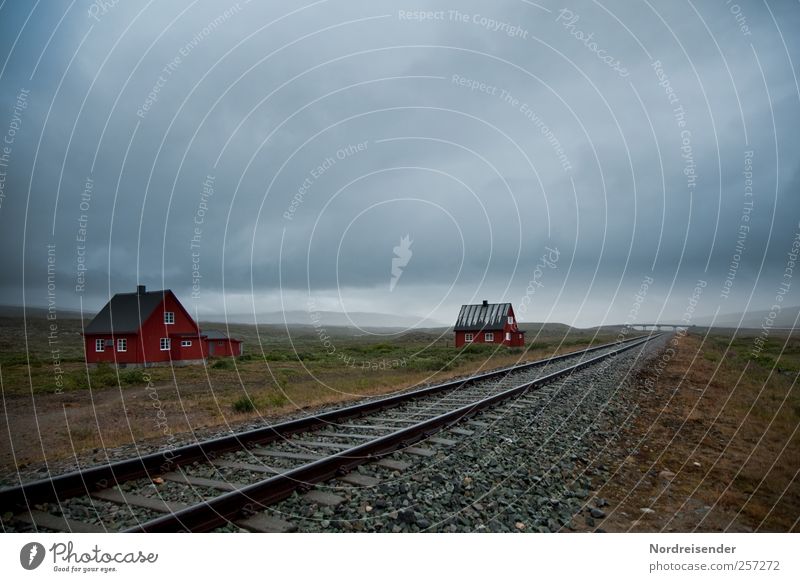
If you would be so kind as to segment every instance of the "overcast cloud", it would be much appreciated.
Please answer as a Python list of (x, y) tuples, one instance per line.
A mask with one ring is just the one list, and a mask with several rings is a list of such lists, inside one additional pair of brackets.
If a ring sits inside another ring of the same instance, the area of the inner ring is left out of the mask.
[[(584, 325), (624, 322), (642, 282), (652, 278), (638, 320), (679, 320), (699, 279), (707, 284), (696, 309), (704, 315), (770, 307), (784, 278), (790, 248), (800, 229), (798, 38), (800, 11), (796, 2), (457, 2), (443, 2), (319, 1), (302, 6), (293, 2), (114, 2), (32, 3), (12, 0), (0, 7), (0, 133), (5, 139), (0, 226), (3, 270), (0, 304), (47, 305), (48, 245), (54, 245), (57, 307), (96, 310), (115, 292), (132, 290), (136, 284), (172, 289), (202, 315), (304, 309), (312, 297), (318, 309), (396, 313), (452, 322), (462, 302), (511, 301), (522, 318)], [(413, 242), (392, 288), (392, 258), (405, 235)], [(796, 280), (785, 305), (799, 303)], [(751, 164), (752, 192), (745, 189)]]

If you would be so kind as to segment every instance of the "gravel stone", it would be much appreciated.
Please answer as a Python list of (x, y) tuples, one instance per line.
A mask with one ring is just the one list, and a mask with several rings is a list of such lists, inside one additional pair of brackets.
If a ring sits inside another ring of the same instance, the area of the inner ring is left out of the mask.
[[(606, 514), (607, 500), (592, 497), (594, 488), (605, 481), (609, 468), (591, 464), (613, 438), (619, 425), (627, 420), (635, 394), (634, 371), (657, 355), (667, 337), (651, 341), (644, 349), (637, 348), (528, 393), (513, 402), (507, 401), (485, 413), (475, 414), (470, 420), (480, 424), (469, 424), (473, 434), (468, 436), (442, 431), (436, 436), (458, 443), (448, 447), (422, 441), (418, 445), (437, 450), (437, 458), (428, 459), (397, 453), (390, 458), (413, 463), (407, 470), (390, 472), (368, 464), (365, 472), (383, 479), (381, 483), (367, 492), (354, 490), (351, 501), (336, 507), (336, 517), (326, 526), (316, 519), (306, 519), (295, 500), (289, 498), (276, 506), (287, 520), (297, 524), (300, 531), (354, 531), (347, 524), (359, 524), (357, 531), (508, 532), (555, 532), (577, 528), (575, 516), (586, 509), (585, 522), (592, 529)], [(363, 510), (365, 502), (374, 508), (370, 513)]]

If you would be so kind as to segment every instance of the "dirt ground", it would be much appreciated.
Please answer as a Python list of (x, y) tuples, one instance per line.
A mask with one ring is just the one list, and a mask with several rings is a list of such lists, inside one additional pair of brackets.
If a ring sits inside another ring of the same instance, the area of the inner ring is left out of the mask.
[[(800, 483), (797, 478), (800, 467), (800, 398), (796, 387), (797, 373), (790, 364), (783, 367), (779, 356), (775, 359), (747, 360), (745, 351), (752, 341), (676, 335), (674, 344), (636, 377), (638, 393), (635, 398), (639, 411), (634, 422), (623, 429), (616, 452), (596, 461), (611, 469), (612, 476), (593, 494), (608, 501), (606, 516), (590, 529), (579, 515), (574, 520), (583, 531), (598, 528), (611, 532), (800, 532)], [(797, 352), (797, 339), (792, 339), (779, 351), (789, 363)]]

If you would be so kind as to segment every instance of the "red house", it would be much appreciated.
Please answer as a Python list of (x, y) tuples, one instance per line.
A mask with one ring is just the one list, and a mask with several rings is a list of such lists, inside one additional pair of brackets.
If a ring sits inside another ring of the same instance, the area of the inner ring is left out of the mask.
[(242, 355), (242, 340), (230, 338), (223, 333), (217, 330), (204, 330), (203, 335), (206, 347), (206, 355), (212, 357), (229, 357)]
[(525, 345), (524, 331), (519, 330), (511, 303), (490, 304), (485, 299), (482, 304), (468, 305), (462, 305), (454, 328), (455, 336), (455, 347), (460, 347), (472, 343), (479, 343), (500, 344), (511, 347), (519, 347)]
[(114, 364), (147, 366), (170, 363), (176, 364), (201, 363), (209, 356), (239, 356), (242, 351), (242, 340), (230, 338), (217, 331), (203, 332), (170, 289), (147, 292), (145, 286), (137, 286), (137, 292), (116, 294), (84, 329), (86, 362), (90, 364), (105, 362)]

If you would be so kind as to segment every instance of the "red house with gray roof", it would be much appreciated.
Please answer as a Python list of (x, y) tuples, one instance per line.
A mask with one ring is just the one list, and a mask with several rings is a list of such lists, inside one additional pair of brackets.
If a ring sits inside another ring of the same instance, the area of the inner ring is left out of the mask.
[(519, 330), (513, 309), (510, 303), (489, 304), (485, 299), (482, 304), (462, 305), (454, 328), (455, 336), (455, 347), (462, 347), (467, 344), (478, 343), (498, 344), (513, 347), (520, 347), (525, 345), (525, 332)]
[(216, 330), (202, 331), (171, 290), (147, 291), (142, 284), (135, 293), (116, 293), (83, 331), (87, 364), (96, 364), (104, 362), (111, 364), (147, 366), (172, 363), (176, 364), (203, 363), (207, 357), (237, 356), (242, 354), (242, 340), (230, 338)]

